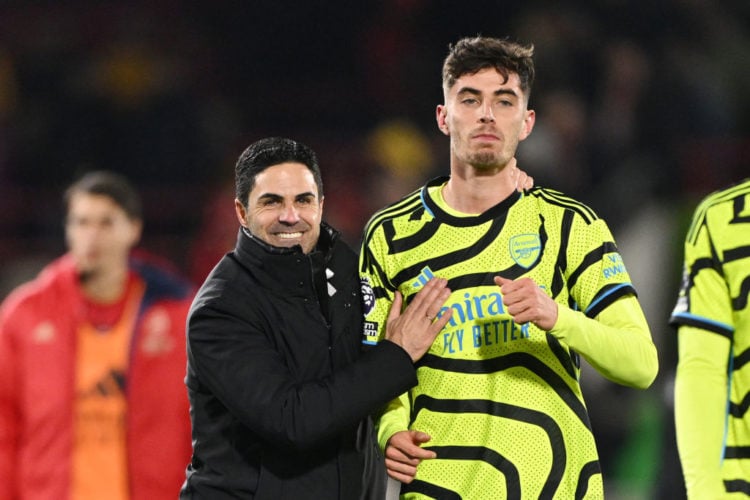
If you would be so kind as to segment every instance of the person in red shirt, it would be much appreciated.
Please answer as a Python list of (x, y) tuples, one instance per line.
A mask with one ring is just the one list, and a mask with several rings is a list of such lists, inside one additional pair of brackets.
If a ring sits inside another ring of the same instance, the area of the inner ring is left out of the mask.
[(142, 232), (141, 200), (132, 185), (123, 177), (108, 171), (89, 172), (67, 189), (64, 199), (66, 211), (65, 230), (68, 252), (48, 265), (36, 278), (12, 291), (0, 307), (0, 469), (7, 472), (0, 484), (0, 499), (65, 499), (152, 500), (177, 498), (191, 451), (189, 405), (183, 381), (185, 372), (185, 320), (195, 289), (188, 281), (151, 257), (134, 251)]

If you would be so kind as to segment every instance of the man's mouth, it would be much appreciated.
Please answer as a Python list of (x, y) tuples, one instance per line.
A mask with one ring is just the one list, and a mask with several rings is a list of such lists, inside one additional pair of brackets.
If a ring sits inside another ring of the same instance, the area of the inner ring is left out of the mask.
[(282, 233), (276, 233), (276, 236), (281, 239), (294, 239), (302, 237), (303, 232), (284, 232)]
[(481, 133), (474, 135), (474, 139), (480, 140), (491, 141), (496, 141), (500, 139), (496, 136), (496, 135), (488, 133)]

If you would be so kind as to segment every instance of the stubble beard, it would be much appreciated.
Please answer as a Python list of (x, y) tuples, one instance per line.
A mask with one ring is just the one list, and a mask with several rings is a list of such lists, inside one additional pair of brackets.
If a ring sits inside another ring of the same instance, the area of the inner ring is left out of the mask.
[(477, 170), (482, 171), (487, 171), (497, 169), (501, 164), (500, 158), (494, 152), (478, 152), (471, 155), (467, 163)]
[(455, 151), (457, 152), (464, 148), (462, 161), (476, 170), (480, 172), (490, 172), (502, 167), (505, 163), (502, 152), (489, 149), (471, 150), (468, 142), (464, 142), (463, 147), (461, 147), (461, 141), (452, 135), (452, 139), (455, 141), (453, 145)]

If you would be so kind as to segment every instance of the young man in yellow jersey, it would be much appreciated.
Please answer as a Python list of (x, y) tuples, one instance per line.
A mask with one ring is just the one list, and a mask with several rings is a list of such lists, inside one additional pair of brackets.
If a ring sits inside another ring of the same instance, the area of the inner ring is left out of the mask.
[(588, 207), (554, 190), (539, 187), (518, 193), (512, 176), (517, 146), (532, 133), (536, 115), (528, 106), (534, 77), (533, 48), (489, 37), (464, 38), (452, 46), (443, 66), (444, 103), (436, 106), (437, 127), (450, 139), (450, 176), (438, 178), (373, 215), (365, 231), (360, 260), (360, 274), (364, 290), (374, 300), (365, 313), (365, 343), (377, 344), (382, 336), (384, 319), (397, 291), (408, 301), (432, 276), (447, 279), (452, 293), (438, 317), (452, 310), (452, 317), (418, 366), (419, 385), (386, 407), (379, 424), (379, 437), (390, 476), (402, 482), (402, 498), (601, 498), (604, 492), (596, 447), (579, 382), (581, 356), (609, 380), (637, 388), (647, 388), (656, 377), (658, 360), (650, 332), (626, 269), (607, 225)]

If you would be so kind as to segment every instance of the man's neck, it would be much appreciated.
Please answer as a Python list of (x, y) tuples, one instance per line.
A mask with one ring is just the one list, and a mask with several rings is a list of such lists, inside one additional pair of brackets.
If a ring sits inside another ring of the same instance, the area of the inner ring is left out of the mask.
[(128, 267), (115, 270), (103, 271), (96, 272), (87, 276), (81, 280), (81, 285), (84, 295), (89, 299), (98, 303), (110, 303), (119, 300), (126, 291), (129, 274)]
[(451, 168), (451, 175), (449, 180), (443, 188), (442, 195), (449, 207), (460, 212), (470, 214), (480, 214), (504, 200), (516, 190), (515, 181), (511, 178), (507, 169), (501, 166), (492, 171), (480, 171), (470, 166), (458, 167), (454, 165)]

